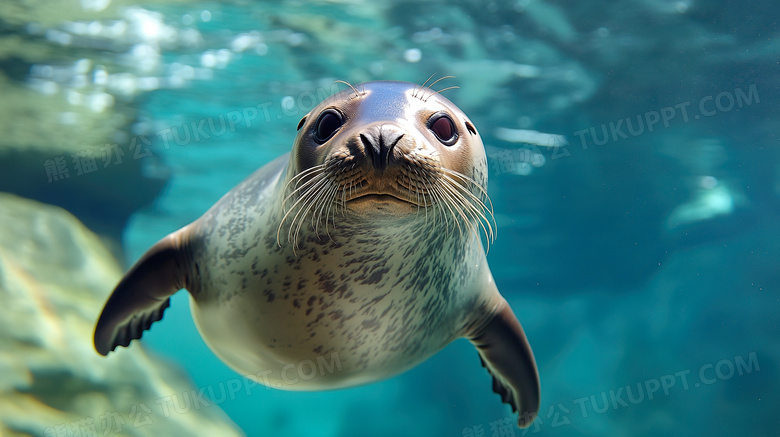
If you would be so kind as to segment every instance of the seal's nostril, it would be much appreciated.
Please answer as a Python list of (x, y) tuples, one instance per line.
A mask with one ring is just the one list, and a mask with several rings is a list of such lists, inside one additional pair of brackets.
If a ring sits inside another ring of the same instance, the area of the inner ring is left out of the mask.
[(393, 150), (398, 142), (404, 135), (403, 131), (389, 125), (383, 125), (378, 128), (376, 127), (369, 129), (364, 132), (359, 134), (360, 139), (364, 147), (366, 156), (370, 158), (374, 167), (379, 170), (384, 170), (391, 159)]
[(386, 162), (388, 162), (396, 145), (404, 135), (403, 133), (394, 132), (388, 136), (386, 135), (382, 137), (382, 141), (385, 146), (383, 149), (386, 152), (384, 156)]
[(392, 144), (396, 143), (404, 134), (403, 132), (389, 127), (385, 124), (380, 131), (380, 136), (384, 141), (385, 143)]
[(404, 131), (392, 125), (382, 125), (379, 130), (381, 157), (385, 167), (387, 166), (391, 159), (394, 148), (404, 135)]
[(368, 134), (361, 133), (360, 138), (364, 146), (366, 156), (371, 159), (372, 163), (375, 168), (380, 168), (381, 154), (380, 145), (381, 139), (379, 142), (377, 139), (371, 132), (367, 133)]

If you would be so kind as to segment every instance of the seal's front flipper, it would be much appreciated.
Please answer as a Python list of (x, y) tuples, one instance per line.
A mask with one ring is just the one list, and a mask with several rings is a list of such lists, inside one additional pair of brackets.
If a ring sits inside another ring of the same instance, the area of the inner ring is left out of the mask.
[(493, 391), (499, 394), (504, 402), (510, 404), (519, 415), (518, 422), (519, 427), (529, 427), (538, 413), (540, 401), (540, 389), (538, 373), (532, 351), (521, 326), (508, 304), (504, 303), (502, 307), (484, 329), (469, 339), (478, 349), (483, 366), (487, 368), (493, 377)]
[(119, 346), (126, 346), (134, 339), (139, 339), (145, 330), (149, 329), (152, 323), (161, 319), (164, 311), (170, 304), (169, 297), (184, 286), (184, 277), (180, 262), (181, 258), (182, 229), (162, 239), (146, 252), (121, 280), (109, 298), (97, 322), (94, 337), (94, 344), (97, 351), (104, 356)]

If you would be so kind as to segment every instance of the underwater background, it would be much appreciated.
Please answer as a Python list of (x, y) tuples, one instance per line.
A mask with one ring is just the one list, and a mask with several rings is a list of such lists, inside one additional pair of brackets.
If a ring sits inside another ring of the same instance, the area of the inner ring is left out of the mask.
[[(282, 436), (523, 436), (780, 435), (780, 104), (780, 4), (772, 1), (628, 0), (623, 2), (554, 0), (480, 1), (162, 1), (139, 3), (122, 0), (1, 0), (0, 5), (0, 436), (213, 435)], [(120, 275), (160, 238), (194, 220), (251, 172), (291, 149), (299, 119), (327, 96), (345, 87), (333, 81), (401, 80), (422, 83), (431, 76), (455, 75), (435, 87), (459, 86), (443, 93), (472, 119), (485, 142), (490, 170), (489, 188), (499, 233), (487, 256), (496, 282), (525, 328), (539, 367), (542, 391), (540, 416), (527, 430), (515, 428), (516, 415), (491, 390), (491, 380), (470, 343), (461, 339), (410, 372), (384, 381), (351, 389), (313, 393), (273, 390), (250, 383), (218, 360), (203, 343), (191, 319), (187, 293), (177, 293), (165, 317), (137, 342), (104, 358), (92, 349), (93, 324)]]

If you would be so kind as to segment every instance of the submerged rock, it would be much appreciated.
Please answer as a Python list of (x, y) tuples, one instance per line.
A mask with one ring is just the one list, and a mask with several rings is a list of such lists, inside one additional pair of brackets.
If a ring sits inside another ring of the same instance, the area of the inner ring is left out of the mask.
[(241, 434), (214, 403), (199, 397), (179, 368), (153, 360), (140, 347), (118, 351), (105, 358), (97, 354), (91, 345), (94, 323), (109, 292), (121, 276), (120, 267), (98, 238), (70, 214), (61, 209), (0, 192), (0, 301), (3, 305), (0, 320), (0, 435), (65, 436), (120, 435), (137, 436), (156, 435), (209, 435), (232, 436)]

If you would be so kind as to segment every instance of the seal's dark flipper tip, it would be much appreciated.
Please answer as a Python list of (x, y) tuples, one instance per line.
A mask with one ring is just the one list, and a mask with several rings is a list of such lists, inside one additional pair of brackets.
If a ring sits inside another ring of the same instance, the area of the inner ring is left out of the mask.
[(141, 338), (144, 331), (149, 329), (151, 324), (162, 319), (164, 311), (170, 304), (170, 296), (183, 287), (184, 280), (178, 260), (180, 259), (177, 241), (180, 237), (177, 232), (166, 237), (149, 249), (121, 280), (107, 301), (97, 322), (94, 337), (94, 344), (97, 352), (104, 356), (119, 346), (127, 346), (132, 340)]
[(510, 405), (514, 411), (519, 412), (518, 425), (522, 428), (529, 427), (537, 415), (540, 405), (540, 386), (538, 372), (532, 352), (521, 325), (507, 303), (494, 317), (481, 332), (469, 339), (478, 350), (483, 365), (493, 377), (493, 391), (501, 396), (502, 401)]

